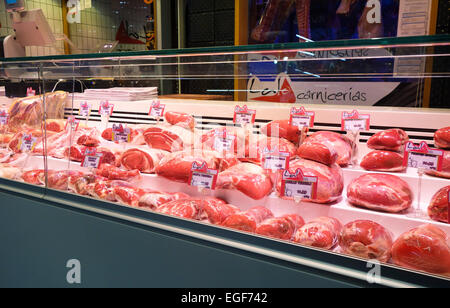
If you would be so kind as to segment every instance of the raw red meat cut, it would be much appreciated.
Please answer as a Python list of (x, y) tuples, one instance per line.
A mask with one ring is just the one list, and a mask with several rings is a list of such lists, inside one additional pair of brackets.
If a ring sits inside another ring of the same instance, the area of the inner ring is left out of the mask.
[(45, 183), (41, 182), (42, 175), (45, 174), (45, 170), (29, 170), (31, 171), (27, 171), (22, 174), (22, 178), (26, 183), (36, 185), (42, 185)]
[(138, 170), (143, 173), (154, 173), (156, 167), (160, 162), (163, 157), (168, 153), (164, 151), (160, 150), (152, 149), (142, 149), (134, 148), (128, 150), (122, 154), (120, 161), (121, 165), (128, 170)]
[(301, 130), (296, 126), (290, 125), (290, 120), (276, 120), (278, 121), (273, 121), (269, 123), (260, 130), (265, 135), (272, 137), (279, 138), (283, 138), (288, 140), (295, 144), (298, 144), (301, 134)]
[(131, 187), (118, 186), (114, 187), (114, 193), (117, 201), (123, 204), (130, 205), (128, 206), (134, 207), (138, 207), (140, 198), (145, 194), (145, 190), (135, 187)]
[(292, 214), (274, 218), (270, 218), (264, 221), (258, 225), (255, 231), (258, 234), (266, 236), (280, 239), (285, 240), (291, 240), (296, 230), (301, 227), (305, 224), (303, 219), (300, 215), (293, 214)]
[(340, 222), (337, 219), (329, 217), (319, 217), (307, 223), (296, 231), (294, 235), (293, 241), (303, 245), (311, 246), (326, 249), (330, 249), (334, 247), (338, 242), (339, 236), (342, 226)]
[(194, 117), (186, 113), (167, 111), (164, 116), (167, 122), (171, 124), (172, 125), (176, 125), (184, 128), (193, 131), (195, 127), (195, 121)]
[(89, 184), (86, 189), (90, 195), (96, 198), (113, 202), (117, 202), (117, 196), (114, 192), (114, 188), (120, 186), (124, 187), (133, 188), (133, 187), (130, 183), (123, 181), (109, 181), (99, 180), (92, 184)]
[(221, 224), (224, 220), (230, 216), (240, 212), (240, 209), (233, 205), (228, 204), (221, 199), (213, 198), (204, 199), (201, 208), (201, 215), (199, 218), (200, 220), (208, 222), (212, 224)]
[(268, 209), (262, 206), (258, 206), (252, 208), (247, 211), (238, 213), (230, 216), (225, 219), (222, 225), (226, 227), (248, 232), (254, 232), (259, 224), (265, 220), (273, 217), (273, 213)]
[[(65, 152), (62, 156), (59, 152), (60, 151), (55, 151), (52, 153), (52, 157), (59, 158), (66, 157), (64, 158), (69, 158), (69, 154), (70, 156), (70, 160), (73, 161), (78, 162), (82, 162), (84, 157), (84, 153), (85, 153), (87, 147), (78, 145), (73, 146), (61, 149)], [(114, 154), (108, 149), (103, 147), (96, 149), (97, 153), (103, 155), (102, 157), (101, 164), (115, 164), (116, 158)]]
[(347, 197), (349, 202), (357, 206), (373, 210), (393, 213), (397, 213), (408, 209), (412, 203), (413, 194), (407, 183), (397, 176), (386, 174), (365, 174), (353, 180), (347, 188)]
[[(79, 171), (71, 170), (56, 171), (52, 170), (48, 170), (47, 174), (48, 180), (48, 187), (53, 189), (62, 190), (68, 190), (69, 186), (70, 178), (78, 178), (85, 175), (85, 173)], [(41, 182), (44, 182), (45, 180), (43, 177), (46, 175), (42, 174), (40, 176), (42, 177)]]
[[(289, 169), (292, 174), (298, 169), (301, 169), (304, 176), (314, 176), (318, 178), (317, 189), (317, 194), (315, 199), (308, 199), (302, 200), (317, 203), (330, 203), (336, 201), (341, 197), (344, 186), (344, 180), (342, 170), (337, 164), (332, 164), (331, 166), (301, 158), (291, 161)], [(281, 195), (281, 177), (280, 177), (277, 184), (277, 190), (279, 195)]]
[(46, 127), (47, 131), (50, 131), (58, 133), (64, 130), (66, 125), (66, 120), (62, 119), (50, 119), (46, 120)]
[(107, 180), (102, 177), (96, 176), (91, 174), (87, 174), (82, 176), (76, 177), (74, 176), (69, 179), (69, 183), (68, 188), (71, 191), (80, 195), (89, 195), (88, 186), (89, 185), (94, 183), (98, 181), (103, 181)]
[(396, 151), (398, 152), (403, 151), (405, 144), (410, 140), (406, 132), (400, 129), (390, 129), (388, 130), (382, 131), (375, 134), (368, 140), (367, 145), (370, 149), (379, 150), (383, 150)]
[(183, 199), (169, 202), (162, 205), (158, 207), (155, 211), (162, 214), (170, 215), (188, 219), (195, 219), (195, 220), (199, 219), (200, 207), (202, 203), (202, 199)]
[(100, 140), (97, 138), (91, 135), (83, 135), (79, 137), (76, 144), (88, 147), (98, 147), (100, 144)]
[[(32, 135), (32, 137), (38, 138), (37, 139), (37, 144), (41, 143), (42, 138), (43, 136), (43, 132), (39, 130), (26, 129), (22, 132), (20, 132), (13, 136), (11, 140), (8, 145), (8, 148), (16, 153), (20, 153), (22, 152), (19, 146), (21, 142), (21, 141), (25, 134)], [(50, 138), (47, 139), (51, 140)]]
[(450, 245), (448, 237), (444, 231), (430, 224), (422, 225), (403, 234), (395, 241), (392, 247), (392, 259), (394, 264), (408, 268), (441, 275), (450, 275)]
[(147, 192), (140, 198), (139, 203), (139, 207), (153, 210), (166, 203), (177, 200), (185, 199), (189, 199), (190, 197), (189, 195), (182, 193), (175, 193), (153, 192)]
[(390, 258), (390, 253), (393, 242), (391, 232), (387, 231), (384, 227), (372, 221), (364, 220), (358, 220), (349, 223), (344, 226), (341, 232), (339, 243), (344, 253), (353, 255), (367, 259), (375, 259), (386, 263)]
[(434, 140), (436, 147), (444, 149), (450, 150), (450, 126), (448, 127), (447, 127), (437, 130), (434, 135)]
[(431, 170), (425, 170), (425, 173), (429, 175), (450, 179), (450, 151), (444, 151), (443, 163), (442, 164), (442, 169), (441, 171)]
[(219, 162), (216, 157), (216, 153), (211, 151), (192, 150), (188, 150), (179, 152), (171, 153), (165, 156), (160, 162), (155, 171), (159, 175), (174, 181), (188, 183), (193, 162), (205, 162), (210, 169), (218, 169)]
[(390, 151), (381, 150), (377, 150), (371, 152), (364, 157), (359, 165), (366, 170), (372, 171), (387, 172), (401, 172), (406, 170), (406, 167), (403, 166), (403, 155), (396, 152)]
[(440, 189), (437, 193), (433, 195), (432, 199), (428, 208), (428, 214), (431, 219), (442, 222), (446, 223), (450, 223), (450, 219), (449, 214), (450, 211), (449, 206), (449, 198), (450, 186), (447, 186)]
[(273, 185), (270, 178), (260, 166), (248, 163), (240, 163), (219, 173), (216, 185), (216, 189), (234, 189), (238, 190), (252, 199), (259, 200), (267, 196), (272, 192)]
[(320, 162), (329, 165), (333, 164), (335, 162), (343, 168), (349, 164), (352, 157), (352, 142), (345, 136), (338, 133), (327, 131), (321, 131), (311, 134), (298, 149), (297, 153), (300, 157)]
[(191, 148), (194, 143), (194, 135), (191, 131), (178, 126), (169, 126), (159, 125), (148, 128), (143, 134), (146, 142), (149, 147), (154, 149), (158, 149), (170, 152), (174, 152), (186, 150)]
[(94, 170), (94, 174), (103, 177), (108, 180), (115, 180), (132, 181), (136, 181), (141, 179), (141, 175), (139, 171), (140, 170), (134, 170), (126, 171), (109, 164), (102, 164), (98, 169)]
[(276, 150), (280, 152), (286, 152), (290, 154), (290, 157), (294, 157), (296, 153), (296, 148), (294, 144), (287, 140), (282, 138), (268, 137), (264, 136), (260, 136), (254, 140), (249, 143), (246, 148), (245, 158), (241, 158), (241, 161), (246, 161), (258, 164), (261, 164), (263, 160), (263, 151), (266, 149), (270, 151)]

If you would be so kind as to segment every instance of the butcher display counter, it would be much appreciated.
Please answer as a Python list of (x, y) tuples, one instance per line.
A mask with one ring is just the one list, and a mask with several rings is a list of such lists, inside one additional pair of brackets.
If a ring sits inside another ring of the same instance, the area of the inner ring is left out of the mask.
[[(0, 114), (0, 172), (1, 252), (0, 286), (79, 286), (222, 287), (450, 287), (450, 109), (423, 108), (428, 80), (448, 78), (447, 67), (433, 66), (433, 61), (449, 59), (449, 36), (425, 37), (160, 51), (114, 55), (85, 55), (1, 60), (1, 76), (5, 82), (38, 82), (40, 89), (29, 89), (27, 97), (3, 99)], [(236, 100), (246, 94), (244, 101), (225, 101), (166, 98), (135, 100), (147, 90), (116, 87), (99, 91), (90, 98), (57, 87), (63, 82), (95, 89), (95, 81), (106, 79), (157, 86), (160, 95), (174, 94), (184, 82), (200, 81), (213, 87), (233, 83), (233, 88), (211, 88), (197, 95), (235, 93)], [(388, 103), (403, 98), (409, 107)], [(315, 101), (326, 98), (326, 104)], [(385, 106), (376, 105), (384, 99)]]

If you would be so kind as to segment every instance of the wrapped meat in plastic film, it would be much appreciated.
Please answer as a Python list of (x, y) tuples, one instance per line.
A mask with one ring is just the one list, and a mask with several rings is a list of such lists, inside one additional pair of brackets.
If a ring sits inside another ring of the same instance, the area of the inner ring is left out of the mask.
[(42, 179), (45, 174), (46, 171), (41, 169), (37, 170), (32, 170), (24, 172), (21, 177), (22, 177), (23, 181), (29, 184), (38, 185), (44, 185), (45, 183), (46, 182), (41, 182)]
[(11, 166), (7, 164), (0, 164), (0, 178), (4, 178), (12, 180), (19, 180), (21, 177), (22, 173), (20, 169), (16, 167)]
[[(344, 186), (344, 181), (342, 169), (336, 164), (329, 166), (310, 160), (300, 158), (290, 162), (289, 172), (293, 173), (300, 168), (304, 176), (313, 176), (318, 178), (317, 187), (317, 191), (316, 198), (312, 199), (304, 199), (303, 201), (318, 203), (330, 203), (339, 200), (341, 197)], [(281, 195), (282, 180), (280, 176), (276, 187), (278, 194)]]
[(307, 223), (296, 231), (293, 238), (293, 241), (300, 244), (320, 248), (327, 249), (331, 249), (336, 246), (338, 242), (340, 233), (342, 226), (340, 222), (337, 219), (329, 217), (319, 217)]
[(107, 164), (103, 164), (93, 171), (95, 175), (103, 177), (109, 180), (116, 180), (129, 181), (131, 182), (140, 180), (142, 177), (138, 169), (130, 170), (123, 170), (113, 165)]
[(155, 211), (159, 213), (168, 215), (175, 216), (187, 219), (191, 219), (198, 220), (200, 212), (202, 201), (201, 199), (183, 199), (181, 200), (177, 200), (166, 203), (158, 207)]
[(122, 154), (120, 161), (121, 165), (128, 170), (138, 170), (143, 173), (154, 173), (157, 165), (160, 163), (161, 159), (169, 153), (164, 151), (155, 149), (134, 148), (126, 151)]
[(404, 156), (396, 152), (380, 150), (376, 150), (378, 151), (373, 151), (366, 155), (361, 161), (360, 166), (366, 170), (370, 171), (389, 172), (402, 172), (406, 170), (406, 168), (403, 164)]
[(336, 162), (336, 163), (342, 167), (347, 166), (351, 161), (353, 149), (353, 143), (345, 136), (338, 133), (327, 131), (319, 131), (310, 135), (298, 149), (297, 153), (300, 157), (317, 161), (324, 164), (330, 165)]
[(442, 165), (442, 170), (439, 171), (435, 170), (431, 170), (429, 169), (425, 170), (425, 173), (429, 175), (438, 177), (450, 179), (450, 151), (444, 151), (444, 153)]
[[(53, 151), (51, 156), (55, 158), (66, 158), (76, 162), (82, 162), (84, 158), (87, 147), (83, 146), (75, 145), (67, 148), (56, 149)], [(103, 147), (96, 148), (96, 153), (102, 155), (101, 164), (115, 164), (116, 160), (116, 155), (107, 148)]]
[(147, 129), (143, 134), (146, 142), (149, 147), (154, 149), (158, 149), (170, 152), (176, 152), (186, 150), (192, 148), (195, 140), (195, 136), (193, 132), (176, 125), (171, 126), (165, 125), (157, 125)]
[(447, 223), (450, 223), (450, 218), (449, 214), (450, 214), (449, 204), (450, 185), (442, 188), (434, 194), (428, 207), (428, 214), (430, 218), (436, 221)]
[(372, 260), (375, 259), (382, 262), (386, 262), (389, 261), (391, 254), (391, 248), (393, 243), (392, 234), (381, 225), (372, 221), (364, 220), (359, 220), (348, 223), (343, 227), (340, 235), (339, 244), (343, 251), (345, 253)]
[(269, 175), (260, 166), (248, 163), (240, 163), (219, 173), (216, 185), (216, 189), (235, 189), (241, 192), (247, 196), (255, 200), (259, 200), (269, 195), (272, 191), (273, 185)]
[(194, 131), (195, 125), (195, 118), (192, 116), (186, 113), (167, 111), (169, 112), (165, 112), (164, 116), (167, 122), (172, 125), (176, 125), (192, 131)]
[(400, 129), (395, 128), (376, 133), (368, 139), (367, 145), (370, 149), (379, 150), (385, 150), (390, 151), (403, 152), (405, 144), (409, 141), (409, 137), (406, 132)]
[(410, 188), (406, 182), (400, 178), (394, 175), (384, 174), (365, 174), (353, 180), (349, 185), (347, 189), (347, 197), (349, 202), (354, 205), (372, 210), (393, 213), (401, 212), (409, 208), (412, 204), (413, 194)]
[[(73, 176), (73, 178), (78, 178), (85, 175), (86, 174), (80, 171), (70, 170), (54, 171), (56, 170), (48, 170), (47, 174), (48, 180), (48, 188), (50, 188), (58, 190), (69, 190), (69, 186), (70, 180)], [(41, 177), (40, 182), (43, 183), (45, 182), (45, 175), (46, 174), (42, 173), (38, 176)]]
[(450, 243), (448, 237), (444, 231), (437, 227), (429, 224), (425, 224), (411, 230), (399, 236), (392, 246), (392, 260), (394, 264), (415, 270), (425, 271), (429, 273), (450, 276)]
[(106, 181), (106, 179), (102, 177), (91, 174), (88, 174), (76, 177), (74, 176), (69, 179), (68, 190), (81, 195), (85, 196), (89, 195), (88, 185), (92, 185), (98, 181)]
[(125, 204), (132, 207), (138, 207), (140, 198), (145, 194), (145, 190), (135, 187), (116, 186), (115, 188), (114, 186), (114, 192), (116, 200), (120, 203)]
[(291, 240), (296, 230), (303, 226), (305, 223), (302, 217), (298, 215), (294, 214), (290, 214), (279, 217), (270, 218), (266, 220), (259, 224), (255, 231), (258, 234), (279, 239), (284, 240)]
[(254, 232), (259, 224), (265, 220), (273, 217), (273, 213), (268, 209), (261, 206), (257, 206), (252, 208), (247, 211), (238, 213), (230, 216), (226, 218), (222, 224), (222, 226), (248, 232)]
[(86, 189), (91, 196), (99, 199), (113, 202), (117, 202), (117, 196), (114, 191), (115, 187), (121, 186), (122, 187), (133, 188), (133, 185), (125, 181), (113, 180), (114, 181), (103, 180), (99, 180), (92, 184), (87, 185)]
[(64, 130), (66, 126), (67, 120), (63, 119), (47, 119), (46, 122), (46, 127), (47, 131), (50, 131), (58, 133)]
[[(8, 148), (16, 153), (21, 153), (22, 151), (19, 147), (24, 135), (30, 135), (35, 138), (37, 138), (36, 141), (35, 152), (37, 147), (38, 148), (41, 143), (42, 145), (43, 132), (42, 130), (38, 130), (25, 128), (20, 132), (14, 135), (8, 145)], [(52, 136), (48, 137), (47, 136), (47, 140), (52, 140)]]
[(228, 204), (224, 201), (220, 199), (214, 198), (207, 198), (203, 200), (201, 208), (201, 214), (199, 219), (203, 221), (218, 225), (223, 223), (224, 220), (230, 216), (240, 212), (240, 209), (233, 205)]
[(281, 138), (287, 139), (294, 144), (298, 144), (301, 136), (301, 132), (297, 126), (290, 125), (289, 120), (277, 120), (273, 121), (262, 127), (261, 133), (270, 137)]
[(446, 127), (436, 131), (434, 135), (434, 142), (436, 146), (438, 148), (450, 150), (450, 127)]
[(182, 193), (170, 193), (158, 192), (154, 191), (156, 192), (147, 192), (140, 198), (139, 203), (139, 207), (154, 210), (164, 204), (173, 201), (184, 199), (189, 199), (190, 197), (189, 195)]

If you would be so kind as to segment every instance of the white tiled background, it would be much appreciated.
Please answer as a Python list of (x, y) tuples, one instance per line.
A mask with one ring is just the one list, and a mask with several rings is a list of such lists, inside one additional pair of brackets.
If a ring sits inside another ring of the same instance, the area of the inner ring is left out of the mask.
[[(140, 40), (144, 42), (145, 33), (143, 27), (146, 22), (146, 17), (150, 11), (149, 5), (145, 4), (144, 0), (91, 0), (92, 7), (81, 11), (81, 24), (69, 24), (70, 39), (78, 49), (78, 53), (87, 53), (95, 51), (97, 47), (108, 41), (114, 41), (121, 21), (127, 19), (129, 26), (129, 31), (136, 33), (141, 37)], [(48, 21), (48, 22), (56, 37), (62, 36), (63, 32), (63, 18), (67, 17), (62, 15), (61, 1), (68, 1), (66, 0), (26, 0), (26, 9), (41, 8)], [(63, 41), (57, 41), (52, 47), (26, 47), (27, 56), (40, 56), (47, 55), (64, 54), (64, 46)], [(13, 31), (10, 19), (5, 10), (4, 1), (0, 1), (0, 36), (10, 35)], [(118, 51), (131, 51), (146, 50), (145, 45), (123, 44), (118, 46)]]

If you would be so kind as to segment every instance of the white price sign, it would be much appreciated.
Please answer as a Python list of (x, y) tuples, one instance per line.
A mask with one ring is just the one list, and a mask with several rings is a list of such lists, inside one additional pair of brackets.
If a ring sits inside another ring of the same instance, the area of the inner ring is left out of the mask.
[(103, 101), (105, 102), (101, 102), (99, 110), (100, 115), (105, 116), (111, 116), (113, 112), (114, 106), (114, 104), (111, 104), (107, 101)]
[(405, 167), (417, 168), (422, 169), (440, 171), (442, 170), (443, 159), (444, 151), (439, 149), (435, 149), (429, 148), (426, 142), (421, 142), (418, 146), (411, 142), (408, 142), (405, 147), (405, 151), (403, 165)]
[(87, 168), (92, 168), (97, 169), (101, 163), (101, 162), (103, 155), (102, 153), (98, 153), (96, 152), (96, 148), (89, 148), (85, 150), (83, 161), (82, 160), (81, 166)]
[(113, 129), (112, 127), (113, 133), (113, 141), (120, 143), (127, 143), (131, 141), (131, 132), (130, 128), (127, 128), (120, 124), (119, 125), (113, 124)]
[(218, 151), (219, 152), (229, 152), (233, 150), (233, 148), (234, 142), (236, 137), (233, 135), (229, 135), (224, 131), (216, 134), (214, 141), (214, 150)]
[(234, 116), (234, 123), (244, 125), (249, 124), (253, 124), (255, 123), (256, 115), (256, 110), (251, 110), (250, 108), (249, 110), (247, 106), (239, 107), (241, 106), (237, 106), (235, 107)]
[(290, 123), (292, 126), (296, 126), (300, 128), (305, 128), (303, 127), (312, 128), (314, 125), (315, 112), (310, 111), (306, 111), (304, 107), (296, 108), (295, 107), (291, 109), (290, 118)]
[(216, 185), (217, 179), (218, 171), (214, 169), (208, 169), (206, 163), (199, 164), (195, 162), (192, 165), (190, 177), (189, 182), (191, 186), (209, 189), (214, 190)]
[(164, 104), (160, 104), (160, 101), (153, 101), (149, 112), (149, 116), (156, 118), (160, 118), (164, 116), (165, 105)]
[(22, 152), (29, 152), (33, 151), (35, 147), (37, 142), (37, 138), (32, 136), (33, 135), (25, 134), (24, 134), (21, 140), (20, 145), (19, 147)]
[(281, 193), (283, 197), (305, 199), (315, 199), (317, 195), (317, 188), (318, 178), (314, 176), (304, 176), (301, 169), (297, 169), (294, 173), (290, 173), (288, 169), (283, 172), (282, 182)]
[(84, 102), (80, 104), (79, 115), (83, 117), (89, 117), (91, 113), (92, 108), (92, 104), (85, 102)]
[(263, 168), (267, 170), (285, 170), (289, 168), (290, 154), (291, 153), (285, 152), (280, 152), (276, 150), (271, 151), (267, 148), (265, 148), (262, 153), (263, 157)]
[(7, 125), (8, 123), (9, 118), (9, 114), (5, 111), (0, 111), (0, 125)]
[(356, 110), (355, 109), (352, 113), (344, 112), (342, 114), (341, 126), (341, 130), (346, 131), (366, 131), (370, 130), (370, 115), (366, 114), (361, 114)]

